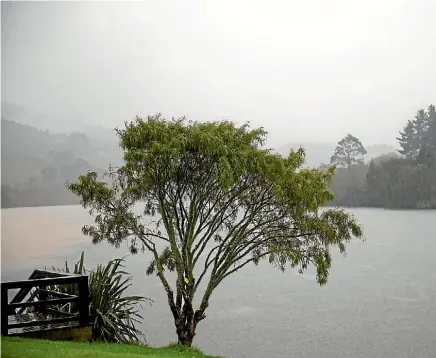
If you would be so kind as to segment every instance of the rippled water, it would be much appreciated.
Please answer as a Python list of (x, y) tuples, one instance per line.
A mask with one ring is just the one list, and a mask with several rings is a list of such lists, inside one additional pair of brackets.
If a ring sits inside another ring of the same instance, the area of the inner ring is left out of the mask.
[[(235, 274), (222, 283), (212, 297), (207, 317), (199, 326), (195, 344), (208, 353), (224, 355), (228, 357), (393, 357), (436, 357), (436, 211), (398, 211), (355, 209), (352, 211), (363, 225), (367, 241), (350, 244), (346, 258), (336, 254), (328, 286), (322, 287), (317, 286), (313, 273), (300, 275), (292, 270), (282, 274), (265, 262), (257, 267), (250, 267)], [(78, 259), (81, 251), (85, 250), (86, 267), (90, 268), (111, 258), (127, 255), (127, 248), (115, 249), (103, 243), (95, 246), (80, 233), (81, 226), (91, 221), (85, 210), (78, 206), (27, 208), (2, 210), (2, 280), (27, 278), (33, 269), (51, 265), (62, 267), (66, 258), (71, 264)], [(149, 261), (149, 255), (139, 254), (127, 258), (127, 268), (134, 276), (133, 292), (154, 299), (153, 307), (143, 307), (144, 321), (141, 327), (147, 336), (148, 342), (154, 345), (164, 345), (176, 339), (171, 317), (163, 291), (157, 278), (145, 276), (145, 269)]]

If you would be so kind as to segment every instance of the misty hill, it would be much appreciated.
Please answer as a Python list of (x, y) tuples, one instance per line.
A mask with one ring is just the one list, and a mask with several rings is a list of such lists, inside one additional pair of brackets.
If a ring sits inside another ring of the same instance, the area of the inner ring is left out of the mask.
[[(78, 204), (78, 198), (65, 189), (65, 182), (74, 180), (81, 174), (89, 170), (101, 172), (110, 165), (119, 165), (121, 161), (121, 153), (114, 134), (112, 134), (113, 139), (109, 140), (90, 138), (85, 133), (73, 132), (68, 134), (60, 133), (52, 133), (46, 130), (41, 130), (31, 126), (14, 122), (5, 118), (11, 114), (7, 110), (3, 115), (1, 122), (1, 152), (2, 160), (1, 165), (2, 207), (40, 206), (47, 205)], [(19, 117), (24, 120), (26, 112), (21, 110), (14, 113), (14, 118)]]
[[(102, 173), (109, 165), (118, 165), (122, 163), (121, 153), (114, 132), (109, 135), (105, 132), (97, 133), (92, 137), (82, 132), (58, 133), (44, 129), (39, 129), (25, 123), (35, 122), (36, 117), (45, 128), (52, 125), (44, 116), (20, 106), (9, 105), (2, 109), (1, 133), (2, 165), (2, 207), (36, 206), (47, 205), (78, 204), (78, 199), (66, 190), (65, 183), (76, 179), (81, 174), (88, 170), (95, 170)], [(335, 144), (325, 144), (301, 143), (306, 150), (308, 166), (318, 166), (322, 163), (328, 163), (335, 148)], [(395, 152), (395, 148), (381, 145), (368, 147), (367, 159)], [(284, 155), (292, 148), (298, 149), (301, 144), (290, 144), (279, 149), (280, 153)]]
[[(43, 130), (27, 124), (39, 117), (44, 124), (44, 118), (23, 107), (9, 106), (3, 111), (1, 124), (2, 174), (2, 207), (10, 207), (79, 204), (79, 199), (67, 191), (64, 183), (74, 180), (81, 174), (90, 169), (101, 173), (110, 165), (117, 166), (122, 163), (122, 154), (114, 133), (90, 135), (86, 132), (73, 131), (68, 133)], [(420, 155), (415, 157), (400, 156), (394, 147), (387, 145), (366, 146), (365, 164), (356, 165), (351, 168), (338, 168), (331, 187), (336, 196), (335, 205), (361, 205), (409, 208), (430, 208), (435, 206), (435, 165), (430, 159), (434, 157), (434, 138), (423, 135), (418, 138), (403, 139), (403, 149), (421, 146)], [(321, 167), (329, 162), (337, 144), (291, 143), (278, 149), (282, 155), (288, 154), (290, 149), (305, 148), (307, 155), (307, 167)], [(380, 197), (390, 198), (388, 202), (381, 202), (371, 199)], [(397, 188), (394, 196), (390, 199), (391, 187)], [(432, 106), (428, 118), (433, 118)], [(421, 137), (427, 141), (420, 144)], [(366, 191), (371, 183), (371, 192)], [(424, 128), (434, 128), (429, 125)], [(16, 122), (10, 118), (23, 122)]]
[(33, 127), (16, 123), (15, 122), (3, 119), (1, 122), (2, 129), (1, 133), (2, 165), (2, 183), (10, 185), (24, 182), (32, 177), (36, 177), (44, 170), (46, 166), (54, 166), (68, 171), (66, 168), (77, 163), (82, 163), (81, 167), (91, 167), (91, 161), (94, 165), (105, 160), (91, 154), (93, 149), (87, 137), (82, 133), (71, 133), (70, 135), (60, 134), (52, 134), (47, 131), (39, 130)]
[[(323, 164), (328, 164), (337, 144), (333, 143), (321, 144), (323, 143), (290, 143), (280, 147), (277, 151), (282, 155), (287, 155), (291, 149), (298, 149), (301, 145), (306, 151), (306, 165), (310, 167), (318, 167)], [(386, 155), (394, 156), (398, 156), (397, 149), (389, 145), (382, 144), (378, 145), (365, 146), (367, 153), (364, 159), (368, 163), (371, 159)]]
[[(46, 129), (42, 130), (30, 125), (12, 120), (8, 116), (8, 112), (2, 109), (2, 131), (1, 135), (2, 141), (2, 156), (10, 156), (31, 155), (37, 158), (47, 157), (52, 152), (70, 152), (76, 157), (85, 159), (98, 166), (107, 166), (108, 164), (117, 165), (121, 162), (121, 154), (114, 131), (105, 134), (104, 132), (94, 137), (89, 136), (88, 132), (55, 133)], [(19, 116), (22, 120), (26, 118), (25, 116)], [(17, 115), (11, 117), (16, 119)]]
[(50, 131), (52, 133), (59, 133), (82, 132), (86, 134), (89, 138), (112, 142), (116, 142), (113, 130), (102, 126), (90, 125), (88, 120), (82, 116), (68, 113), (43, 113), (34, 109), (11, 103), (2, 101), (1, 106), (2, 118), (21, 124), (36, 127), (39, 129)]

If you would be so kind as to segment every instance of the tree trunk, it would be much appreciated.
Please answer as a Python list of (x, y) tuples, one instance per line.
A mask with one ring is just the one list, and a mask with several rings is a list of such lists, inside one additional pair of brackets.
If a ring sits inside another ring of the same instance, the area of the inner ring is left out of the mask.
[(181, 323), (178, 325), (176, 330), (178, 337), (178, 344), (188, 347), (191, 347), (195, 334), (195, 326), (194, 322), (190, 322), (189, 324)]
[(184, 297), (184, 303), (180, 310), (181, 314), (175, 322), (177, 337), (178, 335), (178, 342), (179, 344), (187, 347), (191, 347), (195, 334), (196, 327), (197, 323), (192, 305), (191, 298), (188, 293)]

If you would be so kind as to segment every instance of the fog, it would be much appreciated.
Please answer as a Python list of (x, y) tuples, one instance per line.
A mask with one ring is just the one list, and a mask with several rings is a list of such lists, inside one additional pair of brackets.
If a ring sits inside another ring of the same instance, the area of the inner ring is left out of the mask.
[(432, 0), (413, 0), (357, 1), (353, 0), (259, 1), (164, 1), (132, 2), (1, 2), (2, 55), (2, 101), (23, 106), (52, 117), (68, 132), (75, 122), (112, 128), (135, 116), (159, 112), (168, 117), (185, 115), (194, 120), (217, 120), (250, 121), (257, 126), (264, 126), (270, 133), (270, 142), (276, 146), (291, 142), (336, 143), (347, 131), (355, 134), (366, 144), (395, 144), (395, 133), (421, 108), (427, 107), (436, 97), (436, 22), (434, 18), (436, 2)]
[[(1, 1), (1, 242), (2, 280), (26, 279), (35, 268), (64, 267), (66, 259), (71, 267), (83, 251), (87, 270), (128, 253), (132, 236), (122, 242), (119, 250), (110, 243), (128, 233), (139, 233), (137, 243), (158, 240), (158, 251), (169, 242), (166, 250), (126, 258), (134, 283), (127, 292), (152, 298), (154, 305), (139, 311), (145, 317), (137, 323), (152, 346), (165, 345), (177, 339), (175, 329), (193, 337), (189, 297), (197, 292), (193, 302), (196, 310), (202, 288), (219, 286), (207, 303), (206, 319), (197, 329), (194, 344), (208, 353), (232, 357), (282, 357), (298, 351), (297, 357), (436, 357), (436, 299), (436, 272), (434, 268), (436, 195), (436, 0), (144, 0), (140, 1)], [(168, 118), (186, 116), (189, 120), (248, 122), (269, 132), (266, 151), (257, 147), (258, 139), (229, 129), (179, 131), (154, 125), (153, 120), (127, 130), (120, 145), (114, 129), (126, 121), (159, 113)], [(168, 298), (158, 279), (144, 276), (151, 257), (159, 257), (167, 275), (182, 316), (174, 320), (167, 306)], [(296, 265), (287, 276), (275, 276), (266, 259), (257, 267), (245, 264), (262, 256), (282, 267), (284, 258)], [(317, 288), (315, 265), (322, 280), (331, 262), (325, 250), (330, 251), (333, 263), (327, 287)], [(101, 311), (95, 299), (95, 285), (91, 285), (91, 311)], [(143, 208), (156, 213), (156, 217), (136, 218)], [(362, 224), (364, 242), (348, 242), (361, 234), (355, 224)], [(348, 257), (342, 258), (334, 246), (346, 245)], [(297, 270), (310, 262), (309, 271), (301, 276)], [(104, 243), (94, 246), (87, 232)], [(27, 344), (16, 343), (24, 358)], [(166, 222), (153, 235), (154, 222)], [(94, 231), (80, 229), (95, 222)], [(306, 152), (290, 153), (301, 146)], [(211, 145), (211, 135), (218, 137)]]

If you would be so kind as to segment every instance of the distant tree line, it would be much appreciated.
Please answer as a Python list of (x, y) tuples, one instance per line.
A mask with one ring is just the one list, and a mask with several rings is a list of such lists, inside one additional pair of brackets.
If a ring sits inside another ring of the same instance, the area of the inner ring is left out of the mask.
[(371, 160), (369, 164), (365, 164), (361, 158), (366, 152), (360, 140), (350, 134), (340, 141), (330, 162), (337, 165), (336, 174), (332, 182), (331, 187), (337, 198), (330, 205), (406, 209), (436, 209), (436, 111), (434, 105), (430, 105), (427, 110), (420, 109), (413, 120), (409, 120), (397, 138), (400, 148), (399, 153), (391, 153)]
[[(436, 113), (434, 105), (430, 105), (427, 110), (420, 109), (413, 120), (409, 120), (397, 136), (400, 148), (399, 153), (390, 153), (373, 159), (367, 164), (364, 160), (367, 151), (358, 138), (350, 134), (340, 140), (331, 158), (331, 164), (337, 165), (336, 174), (330, 186), (336, 197), (329, 205), (413, 209), (436, 208)], [(90, 138), (83, 133), (55, 134), (11, 121), (2, 118), (1, 145), (2, 149), (1, 178), (1, 208), (33, 206), (70, 205), (79, 203), (79, 199), (68, 191), (65, 186), (66, 182), (73, 180), (80, 174), (89, 170), (99, 171), (109, 164), (122, 165), (121, 153), (116, 142), (109, 141), (105, 142)], [(320, 168), (329, 168), (328, 164)]]

